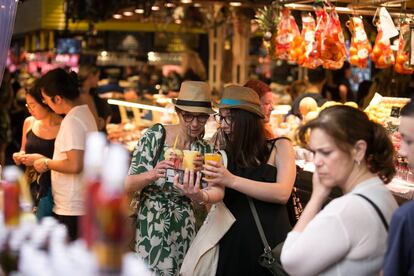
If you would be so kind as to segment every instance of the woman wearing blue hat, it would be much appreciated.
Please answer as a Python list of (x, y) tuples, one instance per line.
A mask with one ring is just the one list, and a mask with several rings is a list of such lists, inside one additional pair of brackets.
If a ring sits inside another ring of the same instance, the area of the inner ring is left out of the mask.
[[(255, 222), (249, 200), (255, 206), (268, 243), (272, 248), (284, 240), (291, 228), (286, 207), (285, 205), (290, 196), (295, 179), (296, 171), (293, 147), (288, 139), (282, 139), (266, 140), (263, 118), (259, 97), (252, 89), (236, 85), (231, 85), (224, 88), (222, 99), (218, 105), (220, 113), (215, 115), (224, 133), (226, 141), (225, 155), (228, 159), (227, 167), (220, 163), (210, 161), (204, 165), (204, 171), (209, 187), (222, 187), (225, 192), (223, 202), (236, 219), (230, 228), (220, 240), (216, 275), (272, 275), (269, 271), (259, 264), (259, 258), (264, 252), (264, 247)], [(184, 185), (178, 184), (179, 187), (190, 187), (182, 190), (188, 194), (192, 186), (191, 181), (184, 181)], [(220, 198), (213, 200), (210, 196), (208, 203), (220, 202)]]

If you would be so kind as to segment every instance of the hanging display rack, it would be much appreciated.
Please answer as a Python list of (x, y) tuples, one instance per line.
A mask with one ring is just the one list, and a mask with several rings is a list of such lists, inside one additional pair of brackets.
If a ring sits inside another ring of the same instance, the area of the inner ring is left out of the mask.
[[(331, 3), (335, 4), (335, 9), (337, 13), (344, 14), (354, 14), (370, 16), (374, 16), (377, 8), (382, 7), (386, 7), (391, 16), (399, 17), (402, 13), (408, 17), (414, 17), (414, 7), (414, 1), (392, 0), (332, 0)], [(279, 2), (286, 7), (294, 10), (307, 11), (314, 11), (314, 0), (283, 0)], [(328, 11), (331, 8), (327, 7)], [(407, 7), (407, 3), (409, 4)]]

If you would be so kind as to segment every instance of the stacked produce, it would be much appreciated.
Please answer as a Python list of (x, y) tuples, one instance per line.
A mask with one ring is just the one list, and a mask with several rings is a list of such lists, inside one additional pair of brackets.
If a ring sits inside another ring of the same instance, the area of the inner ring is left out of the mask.
[(368, 114), (369, 118), (375, 122), (385, 125), (386, 122), (391, 115), (392, 109), (398, 110), (402, 108), (408, 101), (408, 100), (409, 99), (405, 98), (382, 97), (379, 103), (370, 105), (364, 110)]

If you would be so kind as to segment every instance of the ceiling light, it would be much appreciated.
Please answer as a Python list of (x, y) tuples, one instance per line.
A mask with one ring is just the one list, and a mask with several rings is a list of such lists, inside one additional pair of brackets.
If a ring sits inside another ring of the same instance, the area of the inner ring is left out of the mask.
[(236, 1), (232, 1), (234, 2), (230, 2), (230, 6), (237, 7), (241, 6), (242, 4), (243, 3)]
[(160, 10), (160, 7), (158, 6), (152, 6), (151, 9), (152, 11), (156, 11)]
[(126, 16), (132, 16), (133, 14), (134, 13), (130, 11), (127, 11), (123, 12), (123, 15)]
[(201, 3), (194, 3), (194, 5), (193, 6), (198, 8), (202, 6)]
[(143, 14), (144, 13), (144, 9), (138, 8), (137, 9), (136, 8), (134, 12), (138, 14)]
[(168, 3), (170, 2), (166, 3), (165, 2), (165, 7), (170, 8), (174, 8), (175, 6), (175, 4), (173, 3)]
[(181, 3), (185, 4), (189, 4), (192, 3), (192, 0), (181, 0)]
[(122, 17), (122, 15), (120, 14), (114, 14), (113, 17), (115, 19), (121, 19)]

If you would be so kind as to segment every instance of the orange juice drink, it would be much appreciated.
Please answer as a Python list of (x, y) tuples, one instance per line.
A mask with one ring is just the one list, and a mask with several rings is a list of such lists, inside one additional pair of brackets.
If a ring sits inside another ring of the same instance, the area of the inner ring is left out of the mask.
[(195, 168), (194, 164), (194, 160), (197, 156), (199, 153), (198, 151), (184, 150), (183, 151), (183, 169), (194, 170)]
[[(204, 164), (207, 164), (207, 161), (214, 161), (218, 163), (222, 162), (221, 161), (221, 155), (218, 153), (205, 153), (204, 156)], [(205, 177), (208, 178), (208, 176)]]

